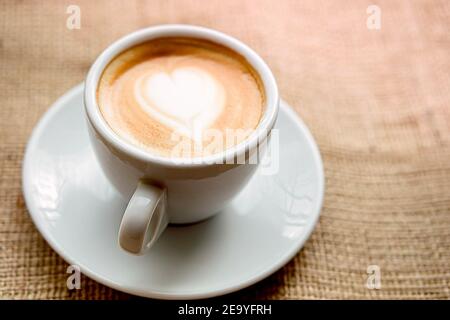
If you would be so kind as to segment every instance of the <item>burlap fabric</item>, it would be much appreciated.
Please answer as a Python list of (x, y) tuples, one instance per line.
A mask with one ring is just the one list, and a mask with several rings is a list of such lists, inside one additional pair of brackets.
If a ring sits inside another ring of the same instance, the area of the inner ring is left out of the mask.
[[(367, 8), (373, 1), (145, 1), (0, 1), (0, 298), (127, 299), (131, 297), (83, 277), (81, 290), (69, 291), (66, 287), (66, 263), (47, 245), (30, 220), (21, 192), (21, 164), (25, 145), (33, 127), (52, 102), (67, 90), (82, 81), (92, 61), (114, 39), (136, 29), (160, 23), (187, 23), (208, 26), (238, 37), (259, 52), (272, 68), (284, 99), (291, 103), (310, 128), (319, 145), (324, 161), (326, 180), (326, 195), (320, 222), (304, 248), (286, 267), (264, 281), (232, 295), (238, 298), (284, 299), (361, 298), (415, 299), (450, 298), (450, 3), (446, 1), (375, 1), (381, 10), (381, 30), (367, 29)], [(66, 27), (67, 7), (74, 4), (81, 8), (81, 30), (70, 30)], [(381, 271), (381, 290), (371, 290), (366, 287), (368, 265), (378, 265)]]

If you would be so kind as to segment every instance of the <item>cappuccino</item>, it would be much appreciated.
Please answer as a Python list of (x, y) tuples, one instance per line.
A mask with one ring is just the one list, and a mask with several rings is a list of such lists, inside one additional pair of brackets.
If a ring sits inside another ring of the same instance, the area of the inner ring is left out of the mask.
[[(240, 55), (228, 48), (205, 40), (190, 38), (159, 38), (133, 47), (121, 53), (111, 61), (102, 74), (97, 90), (97, 102), (103, 117), (114, 132), (123, 139), (149, 152), (168, 157), (174, 156), (193, 157), (217, 153), (242, 142), (256, 129), (264, 112), (265, 99), (264, 90), (260, 77), (250, 64)], [(183, 143), (182, 154), (173, 153)]]

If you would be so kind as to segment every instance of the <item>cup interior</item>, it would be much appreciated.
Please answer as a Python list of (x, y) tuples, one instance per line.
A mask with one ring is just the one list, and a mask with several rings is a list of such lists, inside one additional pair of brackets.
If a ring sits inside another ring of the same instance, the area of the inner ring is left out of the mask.
[[(98, 56), (88, 73), (85, 83), (85, 92), (84, 97), (86, 113), (89, 121), (98, 134), (110, 145), (128, 155), (143, 161), (152, 162), (168, 166), (196, 166), (208, 163), (227, 163), (227, 160), (243, 154), (247, 151), (257, 147), (259, 142), (264, 140), (274, 125), (279, 107), (279, 98), (277, 86), (272, 72), (260, 56), (245, 44), (238, 40), (221, 32), (199, 26), (183, 25), (162, 25), (138, 30), (121, 38), (113, 43)], [(181, 37), (201, 39), (207, 40), (229, 48), (245, 58), (258, 74), (262, 82), (265, 95), (264, 113), (256, 129), (242, 142), (219, 153), (198, 158), (193, 157), (184, 159), (175, 163), (173, 159), (152, 153), (131, 144), (120, 137), (111, 129), (101, 114), (96, 97), (97, 87), (101, 76), (104, 70), (117, 55), (134, 46), (154, 39), (167, 37)]]

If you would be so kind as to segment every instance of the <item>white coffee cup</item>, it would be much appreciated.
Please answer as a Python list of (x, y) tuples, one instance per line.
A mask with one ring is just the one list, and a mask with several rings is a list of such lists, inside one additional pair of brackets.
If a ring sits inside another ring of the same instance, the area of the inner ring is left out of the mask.
[[(217, 31), (197, 26), (183, 25), (161, 25), (138, 30), (116, 41), (100, 54), (90, 69), (85, 82), (84, 101), (90, 136), (97, 157), (107, 177), (122, 195), (126, 199), (130, 199), (119, 228), (119, 243), (122, 248), (132, 253), (141, 254), (153, 245), (169, 223), (181, 224), (197, 222), (212, 216), (225, 207), (243, 188), (256, 170), (257, 164), (232, 163), (237, 159), (260, 152), (260, 146), (266, 143), (277, 116), (279, 107), (279, 97), (276, 82), (272, 73), (264, 61), (250, 48), (236, 39)], [(123, 140), (110, 128), (102, 116), (97, 104), (96, 93), (98, 83), (104, 69), (112, 59), (125, 50), (142, 42), (161, 37), (188, 37), (204, 39), (226, 46), (246, 58), (260, 76), (265, 90), (265, 110), (257, 129), (244, 141), (221, 153), (199, 159), (192, 159), (180, 162), (170, 158), (150, 153)]]

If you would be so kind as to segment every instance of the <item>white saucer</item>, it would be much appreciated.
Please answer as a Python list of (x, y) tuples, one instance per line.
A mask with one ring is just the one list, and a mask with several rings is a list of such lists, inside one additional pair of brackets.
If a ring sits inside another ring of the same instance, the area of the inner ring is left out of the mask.
[(168, 299), (190, 299), (211, 297), (232, 292), (250, 285), (268, 276), (283, 266), (301, 249), (317, 222), (322, 204), (324, 189), (324, 177), (321, 159), (316, 144), (306, 127), (286, 103), (282, 103), (276, 126), (280, 135), (280, 170), (276, 175), (266, 176), (259, 171), (230, 207), (211, 219), (193, 225), (169, 227), (149, 253), (143, 256), (133, 256), (119, 248), (117, 242), (118, 228), (126, 203), (105, 178), (91, 149), (87, 133), (82, 101), (83, 84), (80, 84), (61, 97), (42, 118), (34, 130), (27, 147), (23, 167), (23, 189), (27, 206), (37, 228), (53, 249), (69, 263), (79, 265), (83, 274), (103, 284), (128, 293), (146, 297)]

